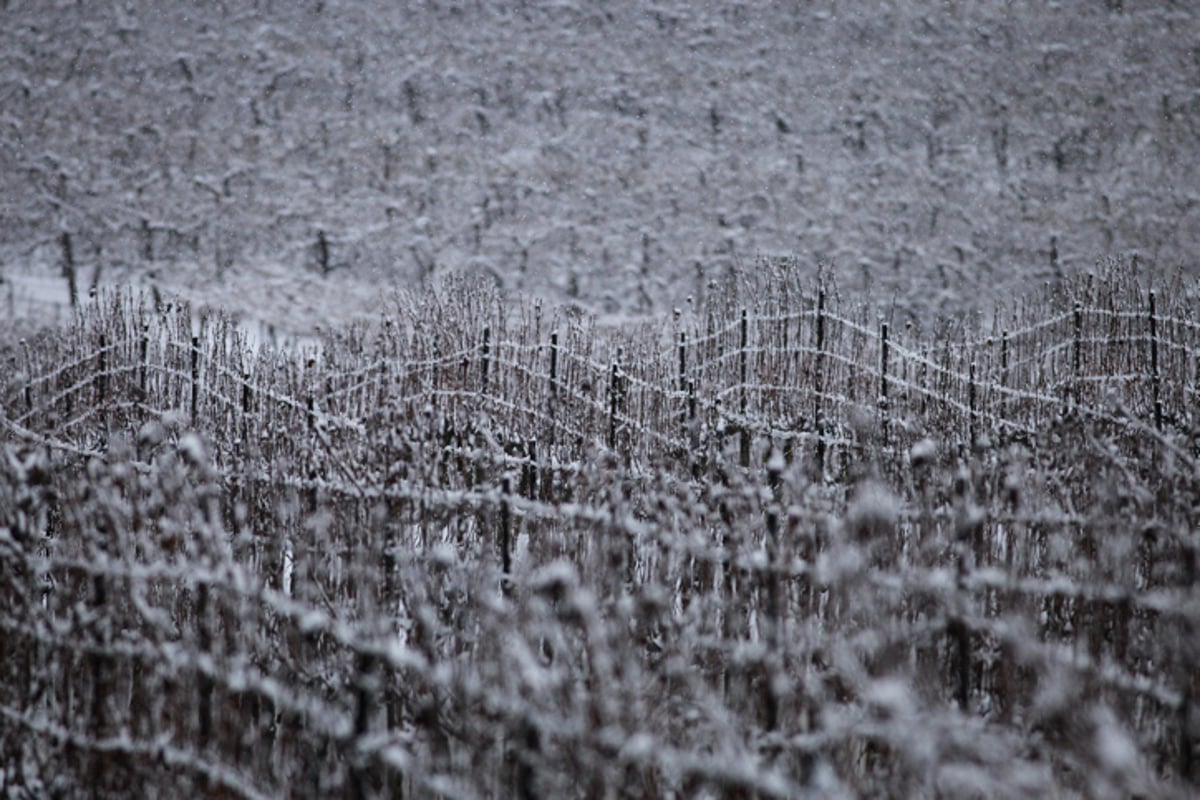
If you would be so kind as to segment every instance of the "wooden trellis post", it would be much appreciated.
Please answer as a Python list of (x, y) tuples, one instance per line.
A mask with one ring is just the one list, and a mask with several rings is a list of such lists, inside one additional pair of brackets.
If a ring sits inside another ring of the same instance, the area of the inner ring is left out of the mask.
[(823, 406), (825, 346), (825, 316), (826, 294), (823, 286), (818, 293), (816, 315), (816, 350), (814, 370), (814, 428), (816, 439), (816, 472), (819, 479), (823, 480), (825, 465), (826, 444), (825, 439), (825, 424)]

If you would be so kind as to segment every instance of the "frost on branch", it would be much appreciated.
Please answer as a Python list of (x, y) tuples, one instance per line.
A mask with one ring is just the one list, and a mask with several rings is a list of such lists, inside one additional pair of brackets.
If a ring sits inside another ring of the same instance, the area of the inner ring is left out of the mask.
[[(0, 351), (26, 378), (0, 395), (0, 779), (11, 796), (72, 793), (259, 796), (302, 794), (578, 797), (625, 793), (654, 796), (1187, 796), (1195, 781), (1195, 462), (1187, 387), (1200, 324), (1175, 325), (1160, 352), (1160, 389), (1124, 377), (1146, 354), (1137, 294), (1077, 287), (1082, 321), (1034, 303), (1007, 341), (1007, 367), (993, 358), (994, 340), (963, 330), (957, 351), (915, 335), (888, 334), (887, 407), (862, 407), (877, 392), (883, 339), (866, 316), (802, 285), (760, 287), (754, 312), (731, 305), (693, 314), (681, 360), (677, 320), (604, 330), (555, 311), (552, 320), (467, 284), (399, 306), (399, 316), (371, 332), (330, 332), (316, 356), (248, 347), (225, 320), (142, 307), (135, 298), (101, 298), (60, 335)], [(1027, 368), (1061, 338), (1080, 357)], [(1091, 347), (1088, 323), (1127, 334)], [(1192, 321), (1184, 303), (1156, 311)]]

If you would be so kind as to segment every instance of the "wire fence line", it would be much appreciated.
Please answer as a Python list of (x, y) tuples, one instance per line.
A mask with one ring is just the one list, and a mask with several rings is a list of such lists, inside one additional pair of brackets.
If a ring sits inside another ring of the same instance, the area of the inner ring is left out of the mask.
[[(105, 415), (118, 398), (147, 398), (186, 414), (189, 424), (221, 431), (238, 414), (303, 416), (334, 429), (363, 429), (395, 402), (445, 404), (449, 415), (486, 411), (515, 439), (613, 448), (609, 432), (617, 427), (626, 442), (649, 441), (691, 450), (693, 444), (676, 421), (696, 414), (715, 428), (722, 424), (781, 445), (790, 438), (843, 444), (850, 410), (921, 422), (947, 441), (969, 442), (972, 423), (1004, 431), (1032, 433), (1071, 405), (1094, 416), (1111, 415), (1117, 406), (1144, 419), (1186, 419), (1195, 396), (1200, 327), (1185, 317), (1188, 307), (1155, 310), (1142, 298), (1092, 298), (1039, 324), (1026, 317), (987, 339), (933, 340), (865, 321), (866, 310), (816, 309), (811, 293), (798, 297), (800, 309), (770, 308), (779, 298), (765, 297), (761, 311), (678, 319), (640, 337), (602, 336), (564, 318), (514, 328), (497, 304), (453, 330), (420, 317), (384, 327), (376, 342), (325, 340), (319, 350), (291, 359), (251, 346), (230, 321), (202, 313), (194, 320), (185, 306), (152, 310), (144, 297), (111, 296), (85, 312), (59, 347), (71, 350), (68, 360), (44, 345), (9, 359), (23, 380), (6, 402), (9, 418), (18, 425), (56, 430), (64, 436), (90, 419), (76, 412)], [(1127, 311), (1130, 301), (1142, 300), (1143, 311)]]
[[(901, 332), (824, 286), (765, 281), (723, 303), (652, 323), (611, 328), (532, 304), (513, 307), (479, 284), (405, 300), (376, 327), (336, 331), (301, 353), (255, 348), (227, 318), (119, 293), (83, 308), (71, 327), (5, 351), (1, 620), (7, 642), (0, 707), (5, 784), (38, 795), (45, 775), (114, 795), (135, 781), (160, 791), (203, 790), (250, 798), (275, 794), (597, 796), (616, 790), (725, 796), (820, 794), (824, 774), (853, 793), (929, 791), (971, 766), (973, 786), (1010, 787), (1014, 769), (1035, 793), (1080, 780), (1079, 791), (1183, 791), (1195, 777), (1196, 612), (1195, 407), (1199, 327), (1179, 294), (1149, 295), (1118, 274), (1077, 282), (979, 337), (969, 325)], [(1120, 773), (1098, 768), (1096, 742), (1128, 741), (1140, 760)], [(934, 743), (932, 752), (908, 744), (915, 725)], [(1091, 710), (1075, 721), (1064, 715), (1072, 703)], [(1041, 740), (1049, 761), (1024, 745)]]

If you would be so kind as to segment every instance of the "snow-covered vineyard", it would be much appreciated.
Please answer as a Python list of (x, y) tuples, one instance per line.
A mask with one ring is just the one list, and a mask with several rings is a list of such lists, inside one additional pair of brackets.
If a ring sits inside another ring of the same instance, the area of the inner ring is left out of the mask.
[(229, 321), (169, 302), (112, 293), (83, 308), (69, 328), (0, 350), (0, 629), (0, 785), (7, 796), (192, 796), (494, 797), (1185, 796), (1195, 790), (1200, 600), (1196, 577), (1197, 396), (1200, 321), (1180, 285), (1144, 291), (1121, 268), (1065, 285), (1052, 294), (997, 312), (991, 325), (899, 326), (778, 264), (770, 276), (724, 285), (707, 306), (608, 329), (572, 312), (503, 298), (473, 281), (405, 298), (376, 327), (334, 330), (306, 353), (252, 346)]
[(0, 309), (45, 318), (68, 300), (67, 271), (84, 297), (91, 284), (152, 286), (293, 332), (372, 317), (379, 285), (415, 286), (456, 271), (500, 280), (505, 288), (612, 314), (666, 313), (732, 266), (762, 253), (826, 262), (845, 288), (870, 292), (916, 316), (980, 309), (1106, 256), (1139, 253), (1150, 275), (1193, 264), (1200, 247), (1200, 57), (1200, 15), (1192, 0), (1008, 0), (931, 4), (917, 0), (731, 4), (717, 0), (617, 0), (596, 4), (351, 0), (218, 2), (200, 13), (191, 4), (130, 0), (121, 5), (9, 1), (0, 39)]

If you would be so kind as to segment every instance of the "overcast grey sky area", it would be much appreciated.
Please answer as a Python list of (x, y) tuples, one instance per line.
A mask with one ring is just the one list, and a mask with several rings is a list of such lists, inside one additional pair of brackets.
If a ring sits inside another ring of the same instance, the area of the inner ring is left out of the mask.
[(727, 274), (783, 257), (912, 318), (977, 311), (1111, 258), (1137, 258), (1140, 269), (1195, 273), (1200, 243), (1200, 15), (1191, 3), (1074, 2), (636, 3), (573, 4), (322, 2), (64, 4), (7, 2), (0, 41), (0, 266), (13, 312), (43, 315), (65, 303), (64, 233), (82, 284), (152, 286), (288, 330), (372, 317), (383, 288), (418, 289), (452, 273), (478, 274), (504, 288), (615, 317), (651, 315), (704, 295)]

